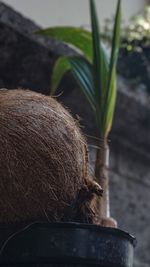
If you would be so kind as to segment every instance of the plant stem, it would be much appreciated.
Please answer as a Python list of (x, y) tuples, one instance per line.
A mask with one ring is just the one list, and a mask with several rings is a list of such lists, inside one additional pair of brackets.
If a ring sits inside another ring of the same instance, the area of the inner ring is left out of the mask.
[(98, 220), (99, 224), (103, 218), (108, 218), (110, 217), (109, 198), (109, 190), (108, 171), (108, 167), (109, 149), (107, 143), (107, 139), (102, 139), (99, 144), (99, 148), (97, 149), (95, 167), (95, 176), (97, 181), (101, 186), (103, 189), (103, 196), (99, 199), (97, 201), (97, 206)]

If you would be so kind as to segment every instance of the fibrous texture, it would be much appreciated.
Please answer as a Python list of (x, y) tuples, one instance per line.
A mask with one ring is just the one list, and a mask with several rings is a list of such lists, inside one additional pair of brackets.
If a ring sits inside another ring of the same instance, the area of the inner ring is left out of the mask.
[(6, 90), (2, 89), (0, 92), (0, 222), (15, 222), (30, 221), (42, 219), (50, 221), (75, 220), (80, 221), (86, 221), (91, 220), (93, 212), (90, 205), (93, 194), (97, 189), (89, 178), (86, 142), (80, 131), (76, 121), (72, 117), (66, 109), (53, 98), (49, 97), (27, 90), (16, 89), (14, 90)]

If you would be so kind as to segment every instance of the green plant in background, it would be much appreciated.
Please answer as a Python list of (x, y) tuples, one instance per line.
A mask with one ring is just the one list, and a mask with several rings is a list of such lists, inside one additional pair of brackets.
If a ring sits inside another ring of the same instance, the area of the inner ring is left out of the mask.
[[(121, 47), (122, 47), (126, 48), (129, 52), (133, 50), (137, 47), (135, 46), (150, 46), (150, 5), (146, 6), (143, 12), (136, 15), (131, 18), (129, 22), (129, 26), (125, 27), (122, 27), (121, 32)], [(112, 27), (113, 19), (106, 19), (105, 22), (103, 31), (101, 35), (104, 41), (111, 42), (112, 36)]]
[(108, 146), (107, 141), (108, 135), (111, 129), (116, 101), (116, 64), (120, 41), (120, 22), (121, 12), (120, 10), (121, 0), (118, 0), (115, 18), (111, 48), (111, 56), (109, 57), (104, 48), (101, 41), (99, 26), (94, 0), (89, 0), (90, 7), (91, 23), (92, 32), (90, 32), (81, 28), (69, 27), (54, 27), (38, 31), (38, 33), (63, 42), (74, 47), (74, 49), (78, 51), (78, 55), (72, 56), (65, 56), (58, 58), (54, 66), (51, 81), (51, 94), (54, 95), (62, 78), (67, 71), (71, 71), (83, 93), (84, 93), (92, 109), (96, 119), (99, 131), (99, 148), (98, 146), (95, 166), (95, 176), (97, 181), (102, 187), (104, 191), (102, 199), (98, 200), (98, 208), (99, 224), (104, 219), (109, 217), (108, 181), (107, 164), (107, 154)]
[(131, 42), (131, 41), (136, 40), (144, 40), (148, 42), (148, 40), (150, 45), (150, 6), (146, 6), (148, 7), (145, 7), (143, 14), (139, 14), (132, 17), (130, 21), (130, 25), (126, 28), (125, 27), (123, 37), (127, 39), (127, 40)]

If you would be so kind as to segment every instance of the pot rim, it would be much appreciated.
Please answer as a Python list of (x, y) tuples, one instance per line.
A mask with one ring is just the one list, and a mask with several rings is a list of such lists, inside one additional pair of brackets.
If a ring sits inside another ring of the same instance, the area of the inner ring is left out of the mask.
[[(110, 233), (112, 235), (127, 238), (133, 246), (134, 247), (136, 246), (137, 242), (136, 238), (128, 232), (120, 229), (118, 228), (106, 227), (95, 224), (89, 224), (74, 222), (50, 222), (34, 221), (36, 222), (28, 223), (25, 227), (21, 227), (18, 232), (22, 232), (28, 229), (29, 228), (56, 228), (75, 229), (79, 229), (92, 230), (100, 233), (101, 232), (108, 234)], [(0, 226), (0, 231), (1, 229), (1, 224)], [(4, 226), (3, 227), (5, 228), (6, 226), (2, 225)]]
[[(98, 225), (86, 224), (74, 222), (61, 222), (51, 223), (38, 221), (27, 224), (8, 238), (3, 244), (0, 251), (0, 265), (4, 263), (7, 264), (15, 263), (19, 264), (24, 263), (64, 263), (78, 263), (86, 265), (90, 264), (95, 265), (102, 263), (106, 265), (107, 262), (116, 264), (111, 266), (119, 266), (129, 266), (128, 261), (133, 259), (133, 249), (136, 243), (136, 239), (128, 233), (119, 229), (103, 227)], [(60, 246), (62, 239), (65, 245), (63, 250), (63, 254), (60, 253)], [(79, 253), (86, 244), (90, 250), (83, 249), (83, 254)], [(14, 248), (19, 245), (19, 250), (12, 251), (12, 246)], [(105, 253), (110, 255), (110, 259), (104, 258)], [(93, 251), (93, 237), (95, 241), (94, 252)], [(116, 255), (116, 259), (112, 261), (114, 253)], [(36, 254), (34, 248), (36, 247), (38, 248)], [(74, 251), (74, 247), (79, 249)], [(66, 239), (67, 234), (70, 238)], [(28, 249), (23, 250), (26, 246)], [(50, 248), (53, 251), (50, 253)], [(2, 228), (0, 224), (0, 231)], [(22, 242), (23, 239), (26, 242)], [(58, 242), (54, 242), (55, 239)], [(40, 249), (40, 255), (39, 252), (39, 247)], [(68, 252), (68, 247), (69, 249), (69, 255)]]

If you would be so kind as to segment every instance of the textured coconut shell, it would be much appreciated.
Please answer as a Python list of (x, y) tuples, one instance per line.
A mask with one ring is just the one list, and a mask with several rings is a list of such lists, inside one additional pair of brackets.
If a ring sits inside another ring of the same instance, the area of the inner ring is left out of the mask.
[(27, 90), (19, 90), (21, 89), (9, 90), (1, 89), (0, 92), (0, 212), (0, 222), (17, 222), (30, 221), (42, 219), (50, 221), (61, 221), (65, 220), (84, 221), (93, 221), (94, 215), (92, 205), (92, 200), (95, 193), (101, 194), (100, 188), (89, 179), (87, 153), (87, 149), (85, 140), (81, 133), (77, 124), (66, 109), (53, 98), (49, 97)]

